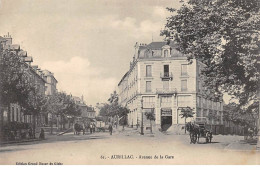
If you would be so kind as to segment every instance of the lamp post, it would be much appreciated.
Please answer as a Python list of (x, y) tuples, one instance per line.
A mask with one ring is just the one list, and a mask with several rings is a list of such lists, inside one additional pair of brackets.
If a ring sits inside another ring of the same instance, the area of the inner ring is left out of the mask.
[(141, 99), (141, 135), (144, 135), (144, 131), (143, 128), (144, 130), (143, 121), (143, 99)]

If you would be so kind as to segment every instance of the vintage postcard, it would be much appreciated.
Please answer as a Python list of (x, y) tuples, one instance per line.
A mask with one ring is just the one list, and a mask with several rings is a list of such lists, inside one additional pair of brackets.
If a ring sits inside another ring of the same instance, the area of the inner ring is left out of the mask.
[(259, 1), (254, 0), (90, 0), (0, 0), (0, 165), (7, 165), (260, 165), (259, 126), (260, 122), (259, 111), (259, 83), (260, 73), (259, 44), (260, 32)]

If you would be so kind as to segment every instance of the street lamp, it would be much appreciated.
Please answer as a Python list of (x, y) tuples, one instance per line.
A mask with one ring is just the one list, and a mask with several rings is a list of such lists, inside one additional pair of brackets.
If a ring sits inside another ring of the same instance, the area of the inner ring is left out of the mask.
[(144, 135), (144, 131), (143, 128), (144, 130), (143, 119), (143, 99), (141, 99), (141, 115), (142, 113), (141, 118), (141, 135)]

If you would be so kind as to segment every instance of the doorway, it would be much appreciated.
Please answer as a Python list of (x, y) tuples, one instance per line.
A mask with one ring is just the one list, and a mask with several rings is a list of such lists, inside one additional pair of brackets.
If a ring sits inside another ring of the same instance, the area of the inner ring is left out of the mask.
[(168, 128), (171, 127), (172, 123), (172, 110), (170, 109), (161, 109), (161, 130), (163, 131), (167, 131)]

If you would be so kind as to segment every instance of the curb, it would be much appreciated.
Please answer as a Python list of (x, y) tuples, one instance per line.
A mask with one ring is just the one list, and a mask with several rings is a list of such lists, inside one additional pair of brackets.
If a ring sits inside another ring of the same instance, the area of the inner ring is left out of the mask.
[[(0, 145), (3, 145), (16, 144), (29, 142), (42, 141), (44, 140), (37, 139), (32, 139), (30, 140), (17, 141), (13, 141), (5, 142), (0, 143)], [(47, 139), (43, 139), (45, 140)]]

